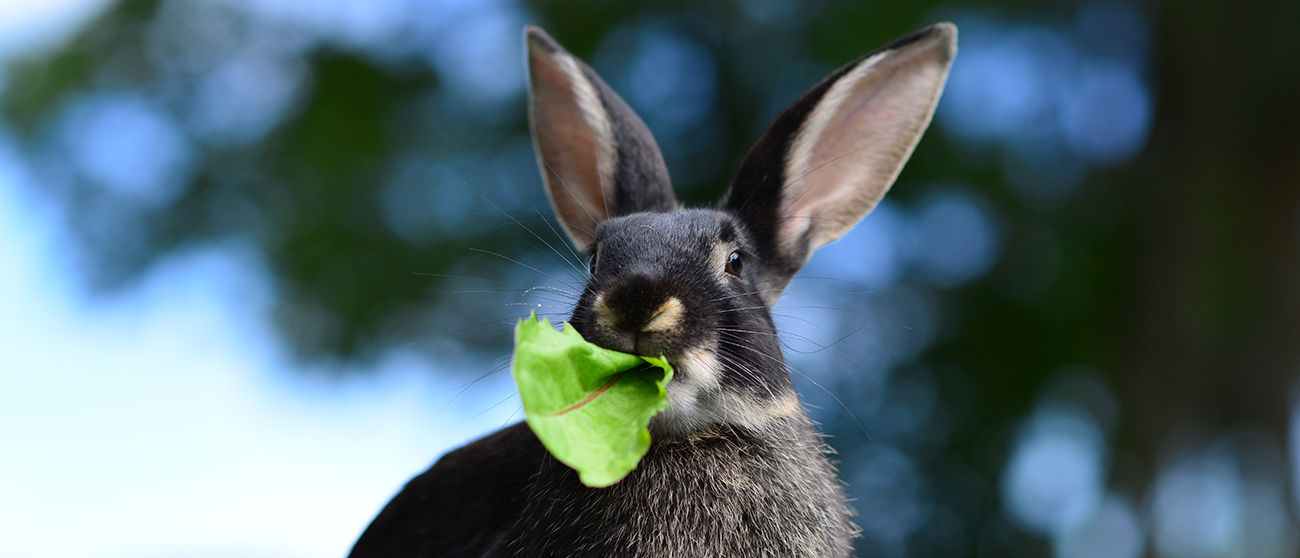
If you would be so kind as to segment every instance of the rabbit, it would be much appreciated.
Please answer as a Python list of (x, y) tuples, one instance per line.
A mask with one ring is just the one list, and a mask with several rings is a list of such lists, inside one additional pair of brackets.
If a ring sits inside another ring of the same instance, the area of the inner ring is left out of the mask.
[(581, 484), (576, 473), (550, 456), (524, 422), (515, 424), (446, 454), (393, 498), (356, 542), (351, 557), (851, 557), (858, 530), (823, 441), (794, 391), (778, 341), (770, 309), (815, 249), (838, 238), (865, 216), (888, 190), (930, 122), (956, 51), (956, 27), (940, 22), (906, 36), (835, 71), (783, 110), (743, 158), (734, 181), (716, 208), (683, 209), (675, 199), (663, 158), (644, 122), (595, 73), (536, 26), (526, 28), (531, 128), (546, 191), (566, 236), (590, 257), (590, 277), (569, 321), (589, 341), (612, 350), (667, 358), (676, 371), (667, 388), (669, 408), (651, 420), (652, 445), (636, 469), (614, 486), (592, 489)]

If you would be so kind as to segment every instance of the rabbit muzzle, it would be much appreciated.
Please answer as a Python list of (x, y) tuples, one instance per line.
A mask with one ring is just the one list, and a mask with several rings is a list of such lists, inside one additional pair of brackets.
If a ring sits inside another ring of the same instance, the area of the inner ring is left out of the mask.
[(592, 306), (591, 333), (593, 343), (612, 349), (644, 356), (661, 357), (676, 357), (686, 349), (681, 342), (682, 327), (687, 317), (684, 303), (663, 284), (645, 276), (637, 276), (621, 282), (617, 287), (597, 295)]

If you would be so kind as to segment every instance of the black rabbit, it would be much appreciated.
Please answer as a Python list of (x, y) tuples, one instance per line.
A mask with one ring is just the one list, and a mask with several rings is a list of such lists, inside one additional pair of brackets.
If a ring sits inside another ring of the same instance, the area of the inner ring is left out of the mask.
[(452, 451), (412, 481), (383, 510), (355, 545), (352, 557), (514, 556), (519, 557), (731, 557), (850, 556), (856, 527), (821, 438), (793, 390), (769, 309), (815, 249), (838, 238), (869, 212), (886, 193), (931, 120), (956, 49), (956, 27), (941, 22), (900, 39), (837, 70), (785, 109), (744, 157), (733, 184), (715, 209), (682, 209), (676, 201), (660, 151), (642, 120), (586, 65), (572, 56), (537, 26), (525, 30), (530, 77), (532, 131), (547, 192), (566, 233), (591, 257), (591, 277), (570, 320), (587, 340), (614, 350), (669, 358), (677, 373), (669, 388), (670, 408), (652, 420), (653, 445), (636, 470), (611, 488), (582, 486), (575, 472), (551, 457), (523, 422)]

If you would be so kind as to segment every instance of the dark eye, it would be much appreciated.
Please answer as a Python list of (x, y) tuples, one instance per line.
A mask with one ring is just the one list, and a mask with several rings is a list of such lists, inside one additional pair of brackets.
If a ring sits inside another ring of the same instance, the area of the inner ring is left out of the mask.
[(592, 252), (589, 261), (589, 275), (595, 275), (596, 267), (599, 254), (599, 247), (597, 246), (592, 249)]
[(732, 252), (728, 257), (725, 266), (725, 271), (730, 274), (737, 277), (741, 276), (743, 265), (743, 258), (738, 250)]

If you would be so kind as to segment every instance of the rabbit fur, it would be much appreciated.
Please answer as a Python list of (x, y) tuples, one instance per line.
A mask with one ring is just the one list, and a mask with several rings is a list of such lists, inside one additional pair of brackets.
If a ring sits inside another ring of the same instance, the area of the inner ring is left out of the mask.
[(669, 358), (677, 373), (668, 387), (669, 409), (651, 420), (652, 446), (635, 471), (612, 487), (583, 487), (575, 472), (551, 457), (524, 423), (515, 424), (451, 452), (407, 484), (370, 525), (352, 550), (352, 557), (850, 557), (857, 530), (824, 442), (800, 403), (784, 363), (770, 309), (813, 251), (843, 234), (869, 212), (889, 188), (930, 122), (956, 50), (956, 27), (941, 22), (910, 34), (835, 71), (782, 111), (744, 158), (731, 186), (715, 209), (684, 209), (677, 203), (661, 153), (643, 121), (589, 68), (534, 25), (525, 30), (530, 83), (530, 123), (547, 194), (566, 233), (591, 259), (591, 276), (569, 320), (587, 340), (613, 350)]

